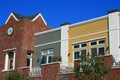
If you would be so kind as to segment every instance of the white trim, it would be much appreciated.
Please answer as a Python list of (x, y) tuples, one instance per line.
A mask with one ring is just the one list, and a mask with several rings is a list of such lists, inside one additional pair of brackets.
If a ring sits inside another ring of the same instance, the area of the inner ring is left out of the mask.
[(7, 19), (5, 23), (6, 25), (12, 15), (16, 21), (19, 21), (14, 15), (12, 12)]
[(40, 13), (32, 20), (30, 21), (34, 21), (40, 16), (45, 24), (46, 26), (47, 24), (41, 13)]
[(108, 15), (104, 15), (106, 16), (103, 16), (91, 19), (80, 22), (70, 25), (69, 27), (72, 27), (80, 25), (85, 24), (96, 21), (96, 20), (100, 20), (103, 19), (108, 18)]
[(4, 52), (9, 51), (16, 50), (16, 48), (9, 48), (11, 49), (6, 49), (2, 51)]
[(59, 40), (57, 41), (55, 41), (51, 42), (38, 45), (33, 46), (36, 47), (34, 48), (38, 47), (51, 44), (62, 42)]
[(13, 52), (13, 56), (14, 54), (13, 61), (13, 68), (12, 69), (8, 69), (8, 60), (9, 58), (8, 53), (10, 52), (4, 52), (6, 53), (5, 56), (5, 61), (4, 70), (2, 71), (6, 71), (15, 70), (15, 62), (16, 54), (14, 50)]
[(97, 32), (95, 33), (87, 34), (80, 36), (70, 38), (68, 38), (72, 40), (73, 39), (85, 37), (94, 35), (103, 33), (108, 32), (108, 30), (104, 30), (104, 31)]
[(9, 57), (7, 53), (6, 51), (5, 60), (4, 70), (8, 70), (8, 57)]
[(72, 43), (72, 45), (81, 43), (91, 41), (101, 39), (106, 38), (106, 36), (102, 36), (104, 37), (100, 37), (91, 39), (85, 40), (78, 42), (76, 42)]
[(15, 70), (15, 64), (16, 52), (14, 50), (14, 54), (13, 63), (13, 70)]
[(56, 29), (45, 30), (47, 31), (39, 32), (34, 34), (35, 36), (48, 33), (51, 32), (57, 31), (62, 29), (60, 28), (54, 28)]

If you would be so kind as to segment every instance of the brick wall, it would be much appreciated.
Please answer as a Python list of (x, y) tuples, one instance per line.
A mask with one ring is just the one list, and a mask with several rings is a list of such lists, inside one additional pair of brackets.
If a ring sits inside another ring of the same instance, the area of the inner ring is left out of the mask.
[(58, 77), (57, 73), (58, 74), (60, 70), (60, 63), (51, 63), (53, 64), (43, 65), (42, 68), (42, 80), (60, 80), (56, 78), (58, 78)]
[[(17, 48), (15, 50), (16, 55), (14, 56), (16, 57), (15, 60), (15, 69), (17, 69), (21, 67), (26, 67), (27, 61), (27, 53), (28, 51), (32, 51), (33, 53), (33, 57), (34, 55), (34, 33), (43, 31), (48, 30), (51, 28), (47, 27), (41, 17), (39, 17), (34, 21), (30, 21), (26, 19), (18, 21), (16, 21), (13, 17), (12, 15), (9, 19), (9, 21), (5, 25), (0, 27), (0, 80), (2, 80), (8, 75), (10, 71), (6, 71), (2, 72), (3, 69), (4, 71), (5, 59), (5, 54), (4, 50), (13, 48)], [(7, 35), (7, 29), (10, 27), (8, 26), (13, 26), (14, 30), (14, 33), (10, 36)]]

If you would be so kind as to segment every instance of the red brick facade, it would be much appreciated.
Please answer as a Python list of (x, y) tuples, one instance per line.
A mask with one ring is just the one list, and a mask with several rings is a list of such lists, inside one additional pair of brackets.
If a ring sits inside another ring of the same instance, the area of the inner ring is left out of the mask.
[[(5, 64), (5, 51), (3, 50), (9, 50), (7, 49), (15, 48), (15, 54), (16, 52), (15, 59), (15, 69), (21, 68), (22, 67), (26, 67), (27, 61), (27, 53), (28, 51), (32, 51), (34, 54), (34, 33), (44, 31), (50, 29), (44, 22), (41, 16), (40, 16), (36, 19), (33, 21), (32, 21), (25, 19), (17, 21), (16, 21), (14, 17), (13, 16), (15, 15), (11, 15), (8, 21), (5, 25), (0, 27), (0, 38), (1, 36), (0, 41), (0, 72), (1, 70), (0, 75), (0, 80), (2, 80), (6, 77), (9, 72), (7, 71), (5, 71), (3, 72)], [(14, 30), (13, 34), (9, 36), (7, 33), (7, 29), (11, 26), (13, 26)]]

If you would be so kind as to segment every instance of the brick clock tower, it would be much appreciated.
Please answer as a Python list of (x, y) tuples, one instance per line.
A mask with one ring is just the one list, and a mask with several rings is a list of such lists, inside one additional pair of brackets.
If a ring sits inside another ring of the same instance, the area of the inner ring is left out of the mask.
[(51, 29), (47, 26), (47, 25), (41, 14), (36, 14), (32, 16), (23, 16), (15, 13), (11, 13), (6, 22), (5, 25), (0, 27), (0, 80), (3, 80), (9, 73), (10, 72), (13, 70), (18, 69), (18, 70), (21, 69), (28, 68), (32, 67), (33, 58), (34, 54), (34, 33), (40, 32)]

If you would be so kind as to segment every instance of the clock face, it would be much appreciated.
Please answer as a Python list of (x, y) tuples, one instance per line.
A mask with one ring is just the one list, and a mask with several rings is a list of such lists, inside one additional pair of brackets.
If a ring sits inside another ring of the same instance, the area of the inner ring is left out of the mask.
[(12, 35), (14, 30), (13, 31), (13, 27), (12, 26), (8, 28), (7, 33), (8, 35)]

